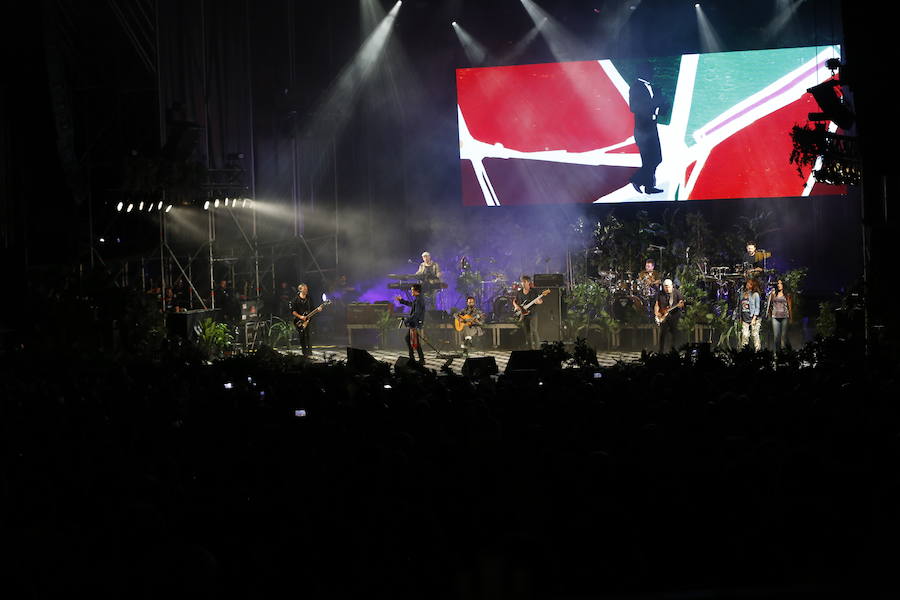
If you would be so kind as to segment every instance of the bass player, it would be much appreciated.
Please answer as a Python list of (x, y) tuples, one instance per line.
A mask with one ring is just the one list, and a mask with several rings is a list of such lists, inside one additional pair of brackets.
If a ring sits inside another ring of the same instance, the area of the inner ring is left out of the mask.
[(290, 303), (291, 313), (294, 318), (294, 323), (298, 333), (300, 346), (304, 356), (310, 356), (312, 353), (309, 338), (309, 328), (302, 325), (310, 318), (307, 316), (312, 310), (312, 304), (307, 284), (302, 283), (297, 286), (298, 293)]
[(525, 338), (525, 346), (529, 349), (540, 349), (540, 344), (537, 326), (537, 316), (532, 308), (531, 310), (523, 307), (529, 304), (543, 304), (542, 294), (540, 294), (534, 289), (531, 277), (524, 275), (520, 279), (521, 287), (513, 299), (513, 305), (515, 310), (522, 315), (521, 322), (523, 326)]

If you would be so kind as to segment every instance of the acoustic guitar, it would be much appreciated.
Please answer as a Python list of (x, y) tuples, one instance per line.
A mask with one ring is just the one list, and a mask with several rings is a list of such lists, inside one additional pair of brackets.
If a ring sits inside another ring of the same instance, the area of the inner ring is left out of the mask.
[(466, 327), (470, 327), (477, 326), (482, 324), (480, 320), (476, 315), (470, 314), (462, 314), (456, 316), (454, 320), (454, 327), (457, 332), (461, 332)]

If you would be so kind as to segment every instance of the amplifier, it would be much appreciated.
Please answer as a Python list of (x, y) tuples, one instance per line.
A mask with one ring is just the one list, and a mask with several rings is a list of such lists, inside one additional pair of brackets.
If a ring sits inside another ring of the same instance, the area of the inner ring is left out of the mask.
[(384, 313), (393, 313), (393, 305), (389, 303), (378, 303), (374, 304), (362, 303), (349, 303), (346, 308), (346, 323), (349, 325), (354, 325), (373, 324), (378, 322)]
[(198, 309), (166, 314), (166, 323), (168, 334), (173, 337), (176, 336), (189, 340), (196, 340), (197, 337), (195, 329), (202, 320), (209, 318), (219, 321), (221, 317), (221, 309)]
[(248, 320), (253, 320), (257, 319), (258, 315), (258, 308), (257, 301), (245, 300), (241, 302), (241, 319), (245, 321)]
[(549, 274), (533, 274), (533, 283), (535, 287), (543, 288), (544, 287), (565, 287), (565, 282), (563, 274), (559, 273), (553, 273)]

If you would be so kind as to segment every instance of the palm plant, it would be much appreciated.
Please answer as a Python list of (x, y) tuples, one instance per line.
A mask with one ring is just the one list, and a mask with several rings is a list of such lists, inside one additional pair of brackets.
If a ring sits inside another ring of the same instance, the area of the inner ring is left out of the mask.
[(290, 350), (294, 326), (292, 324), (278, 317), (273, 317), (273, 322), (269, 329), (268, 334), (269, 344), (272, 348), (276, 348), (284, 342)]
[(196, 326), (196, 330), (200, 346), (209, 358), (217, 358), (221, 357), (225, 350), (231, 347), (234, 341), (234, 335), (227, 324), (215, 322), (211, 317), (203, 320)]

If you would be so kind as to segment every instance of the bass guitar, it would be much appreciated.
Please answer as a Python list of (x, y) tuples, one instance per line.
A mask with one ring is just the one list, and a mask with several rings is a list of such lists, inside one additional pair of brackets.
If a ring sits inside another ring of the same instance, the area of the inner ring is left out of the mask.
[(550, 293), (550, 289), (546, 289), (534, 299), (514, 311), (515, 316), (517, 321), (521, 321), (530, 313), (529, 309), (539, 300)]
[(316, 314), (322, 311), (326, 307), (332, 303), (332, 301), (328, 300), (317, 307), (305, 315), (306, 319), (302, 319), (295, 317), (294, 320), (294, 324), (298, 331), (304, 331), (309, 325), (311, 318)]
[(684, 300), (680, 300), (679, 302), (671, 306), (659, 308), (658, 314), (655, 317), (655, 321), (657, 325), (661, 325), (672, 311), (676, 309), (682, 308), (686, 305)]

